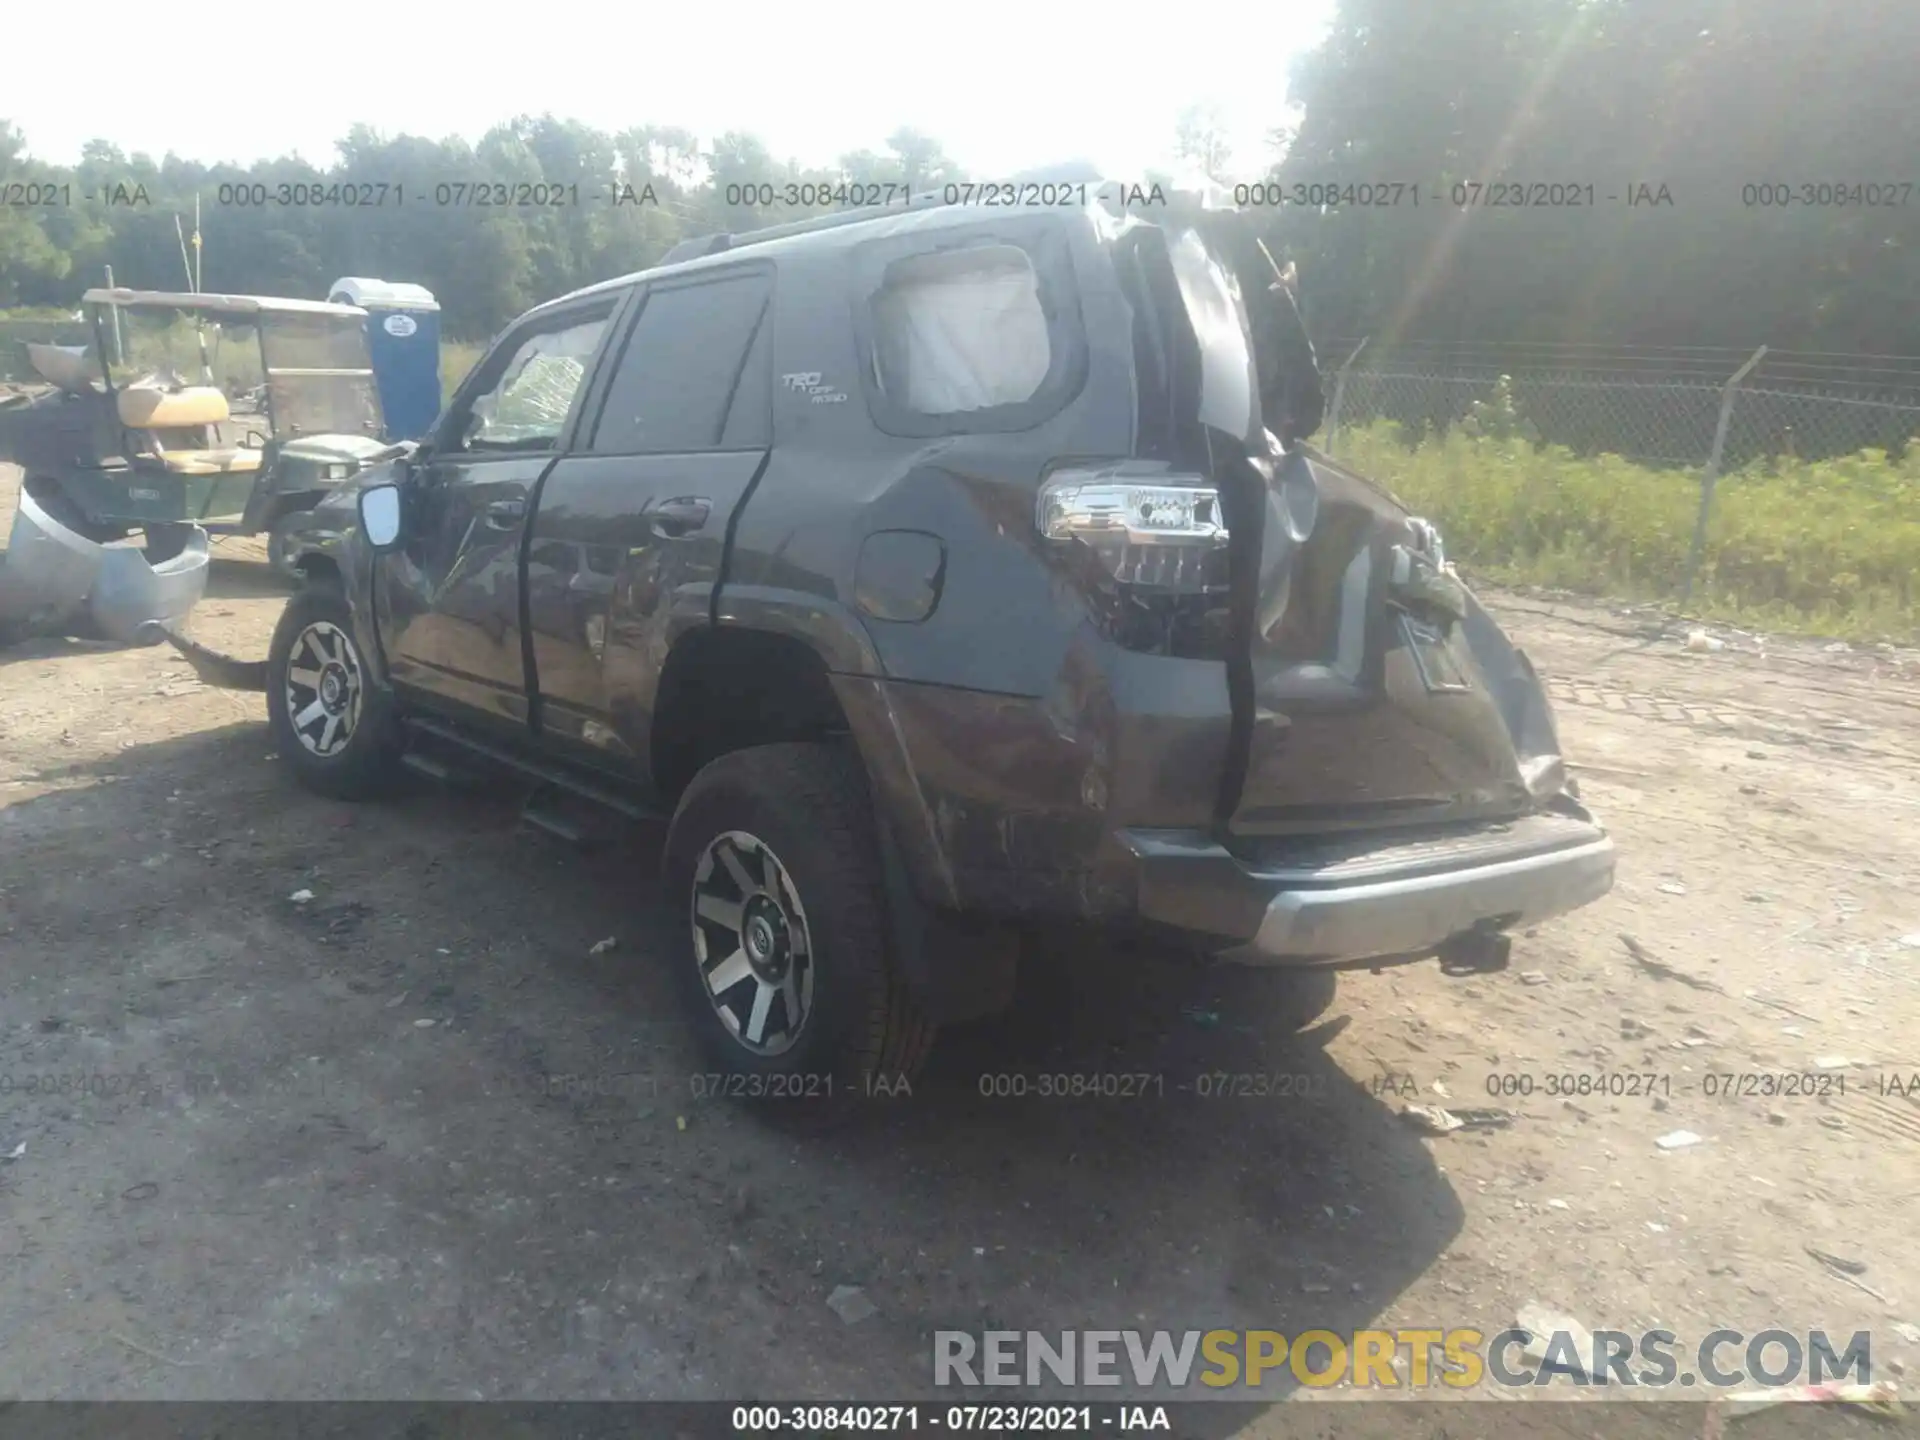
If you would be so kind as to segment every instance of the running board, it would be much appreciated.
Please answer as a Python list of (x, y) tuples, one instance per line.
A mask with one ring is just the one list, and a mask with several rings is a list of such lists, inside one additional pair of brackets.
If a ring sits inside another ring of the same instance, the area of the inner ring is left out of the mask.
[[(415, 735), (446, 744), (466, 756), (493, 767), (590, 802), (631, 821), (657, 821), (665, 818), (661, 813), (561, 767), (518, 753), (510, 748), (475, 737), (445, 722), (425, 717), (412, 717), (405, 721), (406, 728)], [(409, 764), (422, 773), (444, 779), (453, 772), (434, 757), (409, 750)], [(549, 828), (529, 815), (530, 822)], [(560, 820), (559, 824), (570, 830), (574, 828)], [(558, 828), (549, 833), (563, 833)]]
[(521, 816), (522, 822), (570, 845), (584, 848), (593, 840), (599, 838), (556, 810), (538, 807), (536, 803), (539, 797), (537, 791), (524, 805)]
[(433, 783), (444, 786), (451, 784), (454, 778), (453, 770), (436, 757), (414, 750), (408, 750), (401, 755), (401, 762), (403, 766)]

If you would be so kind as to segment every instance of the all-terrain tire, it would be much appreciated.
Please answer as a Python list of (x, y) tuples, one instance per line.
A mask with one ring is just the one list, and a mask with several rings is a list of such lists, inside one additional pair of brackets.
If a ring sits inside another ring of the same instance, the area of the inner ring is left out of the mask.
[(398, 785), (403, 741), (390, 694), (373, 683), (373, 674), (358, 644), (347, 599), (338, 585), (329, 581), (308, 585), (291, 596), (274, 633), (269, 654), (266, 697), (269, 724), (279, 755), (305, 788), (333, 798), (356, 800), (388, 793)]
[[(904, 1094), (930, 1054), (936, 1028), (922, 1015), (894, 963), (878, 836), (864, 773), (856, 755), (845, 745), (781, 743), (734, 751), (706, 765), (687, 788), (672, 819), (663, 857), (665, 893), (686, 938), (674, 945), (674, 972), (689, 1021), (726, 1094), (766, 1102), (770, 1112), (847, 1112), (851, 1102)], [(751, 1045), (752, 1009), (762, 988), (775, 990), (762, 1017), (761, 1041), (774, 1042), (776, 1025), (793, 1021), (783, 976), (804, 974), (797, 960), (803, 949), (811, 976), (796, 1034), (778, 1054)], [(778, 943), (757, 955), (755, 970), (712, 990), (707, 974), (720, 974), (737, 947), (743, 964), (751, 948), (755, 913), (789, 942), (784, 967)], [(704, 918), (703, 904), (717, 907), (718, 920)]]

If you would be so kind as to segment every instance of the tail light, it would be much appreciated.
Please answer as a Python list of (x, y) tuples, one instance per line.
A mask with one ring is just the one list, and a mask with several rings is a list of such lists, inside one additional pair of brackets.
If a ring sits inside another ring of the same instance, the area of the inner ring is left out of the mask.
[(1099, 468), (1075, 468), (1056, 471), (1039, 490), (1036, 524), (1043, 537), (1057, 545), (1085, 547), (1118, 585), (1134, 596), (1204, 596), (1228, 589), (1228, 534), (1217, 488), (1205, 478), (1122, 464)]

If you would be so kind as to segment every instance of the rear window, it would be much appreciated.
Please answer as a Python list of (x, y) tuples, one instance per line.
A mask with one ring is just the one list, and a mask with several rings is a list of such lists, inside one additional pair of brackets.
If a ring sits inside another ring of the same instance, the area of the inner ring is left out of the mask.
[(1051, 344), (1037, 276), (1024, 250), (1010, 244), (992, 244), (921, 255), (893, 263), (872, 302), (874, 326), (874, 381), (881, 394), (906, 409), (928, 416), (956, 415), (1029, 401), (1037, 394), (1052, 368)]
[(860, 353), (859, 372), (873, 421), (882, 432), (905, 437), (1022, 432), (1048, 421), (1078, 395), (1086, 380), (1088, 358), (1073, 251), (1077, 230), (1050, 215), (996, 218), (945, 234), (909, 233), (877, 239), (855, 249), (852, 308)]

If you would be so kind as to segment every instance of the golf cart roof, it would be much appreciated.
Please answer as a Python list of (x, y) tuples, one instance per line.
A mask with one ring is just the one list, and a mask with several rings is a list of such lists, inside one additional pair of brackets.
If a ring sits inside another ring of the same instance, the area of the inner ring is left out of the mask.
[(318, 315), (364, 321), (367, 312), (355, 306), (292, 298), (181, 292), (142, 291), (123, 288), (94, 288), (84, 293), (83, 302), (89, 304), (160, 307), (247, 315), (280, 314)]

